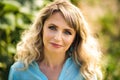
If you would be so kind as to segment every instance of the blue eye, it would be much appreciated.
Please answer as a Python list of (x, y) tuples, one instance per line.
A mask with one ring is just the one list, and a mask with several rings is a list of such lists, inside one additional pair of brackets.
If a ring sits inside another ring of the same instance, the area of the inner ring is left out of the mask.
[(47, 27), (51, 30), (56, 30), (56, 27), (52, 25), (52, 26)]
[(69, 31), (68, 31), (63, 32), (67, 35), (71, 35), (73, 34)]

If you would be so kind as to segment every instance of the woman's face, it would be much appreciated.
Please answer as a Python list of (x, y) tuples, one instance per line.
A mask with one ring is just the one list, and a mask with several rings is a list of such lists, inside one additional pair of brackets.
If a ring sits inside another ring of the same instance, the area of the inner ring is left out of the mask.
[(48, 18), (45, 22), (43, 28), (43, 37), (44, 51), (47, 52), (62, 53), (60, 52), (65, 53), (67, 51), (74, 40), (76, 33), (76, 31), (67, 24), (63, 17), (61, 13), (57, 12), (55, 13)]

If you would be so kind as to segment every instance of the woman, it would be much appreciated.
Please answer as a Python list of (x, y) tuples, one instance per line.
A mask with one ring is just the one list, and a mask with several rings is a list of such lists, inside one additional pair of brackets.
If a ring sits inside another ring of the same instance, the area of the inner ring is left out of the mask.
[(72, 4), (69, 2), (64, 0), (62, 1), (56, 1), (48, 5), (40, 11), (40, 12), (37, 18), (31, 28), (23, 34), (22, 39), (18, 45), (17, 46), (17, 53), (15, 57), (16, 61), (11, 67), (9, 75), (9, 80), (94, 80), (101, 79), (101, 76), (102, 77), (99, 63), (100, 63), (101, 52), (100, 51), (97, 43), (93, 36), (91, 34), (87, 24), (80, 10)]

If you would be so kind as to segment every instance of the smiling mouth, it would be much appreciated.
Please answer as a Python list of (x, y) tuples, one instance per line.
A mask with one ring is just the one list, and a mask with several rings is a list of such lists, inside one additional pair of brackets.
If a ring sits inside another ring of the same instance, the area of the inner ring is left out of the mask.
[(59, 48), (63, 46), (55, 43), (51, 43), (52, 46), (56, 48)]

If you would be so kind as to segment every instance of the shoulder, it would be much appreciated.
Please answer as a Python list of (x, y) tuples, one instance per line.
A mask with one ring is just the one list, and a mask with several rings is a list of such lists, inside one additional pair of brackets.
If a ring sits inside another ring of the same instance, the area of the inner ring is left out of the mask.
[(29, 64), (27, 68), (25, 68), (25, 64), (21, 61), (18, 61), (16, 62), (12, 65), (10, 69), (17, 71), (23, 71), (36, 67), (36, 63), (37, 64), (34, 60), (31, 64)]
[(74, 60), (70, 57), (70, 58), (67, 59), (66, 64), (68, 65), (68, 69), (73, 70), (78, 72), (79, 71), (81, 66), (77, 65)]
[(10, 67), (15, 70), (16, 69), (24, 68), (24, 63), (22, 61), (18, 61), (14, 63), (14, 64)]
[(71, 60), (73, 67), (71, 67), (71, 73), (73, 70), (74, 73), (70, 76), (74, 75), (73, 79), (76, 80), (85, 80), (82, 74), (80, 69), (81, 67), (81, 65), (77, 65), (73, 59), (71, 59)]
[[(22, 61), (18, 61), (14, 63), (10, 68), (10, 70), (8, 80), (17, 80), (19, 79), (15, 79), (18, 77), (15, 77), (21, 73), (23, 68), (24, 68), (24, 63)], [(20, 71), (20, 69), (21, 69), (21, 70)]]
[(16, 79), (15, 78), (17, 72), (17, 68), (23, 68), (24, 66), (24, 64), (22, 62), (18, 61), (14, 63), (10, 68), (10, 70), (8, 80), (18, 80)]
[[(24, 68), (24, 63), (22, 61), (18, 61), (16, 62), (11, 66), (9, 74), (8, 80), (25, 80), (23, 78), (24, 75), (24, 78), (28, 78), (26, 77), (31, 75), (31, 71), (32, 73), (34, 71), (34, 67), (35, 65), (33, 61), (31, 64), (27, 67), (29, 68)], [(21, 75), (22, 77), (20, 77)]]
[(78, 66), (72, 58), (68, 58), (64, 66), (65, 67), (67, 68), (63, 70), (67, 71), (64, 73), (66, 73), (65, 76), (67, 79), (68, 80), (84, 80), (83, 76), (82, 75), (80, 70), (80, 66)]

